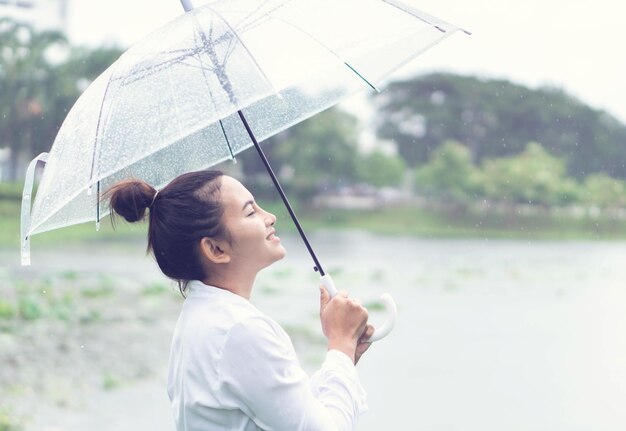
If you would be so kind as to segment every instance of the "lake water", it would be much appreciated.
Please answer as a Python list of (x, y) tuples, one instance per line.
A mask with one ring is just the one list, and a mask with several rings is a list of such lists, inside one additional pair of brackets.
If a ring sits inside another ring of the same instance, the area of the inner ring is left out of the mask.
[[(565, 431), (578, 430), (609, 431), (626, 430), (626, 242), (545, 242), (417, 239), (376, 236), (357, 232), (321, 232), (310, 237), (326, 270), (332, 274), (338, 287), (367, 302), (388, 291), (398, 303), (399, 315), (396, 329), (385, 339), (374, 344), (358, 365), (371, 410), (362, 418), (359, 430), (497, 431), (536, 430)], [(297, 238), (283, 237), (289, 256), (260, 275), (252, 299), (259, 307), (295, 333), (309, 334), (295, 343), (305, 367), (313, 369), (323, 355), (319, 337), (317, 279), (306, 251)], [(85, 406), (80, 426), (98, 430), (150, 429), (159, 431), (173, 429), (161, 379), (101, 395)], [(69, 263), (87, 269), (108, 266), (123, 276), (157, 278), (150, 260), (142, 256), (141, 244), (135, 251), (99, 250), (97, 258), (76, 252), (61, 256), (33, 250), (34, 269), (43, 272)], [(102, 420), (108, 412), (116, 416), (119, 426)], [(372, 321), (380, 321), (382, 315), (372, 312)], [(58, 429), (80, 429), (67, 425)], [(122, 419), (132, 414), (132, 421)]]
[[(380, 237), (357, 233), (337, 235), (329, 233), (315, 238), (323, 257), (339, 270), (335, 283), (356, 296), (371, 296), (383, 291), (390, 292), (399, 305), (398, 326), (394, 332), (371, 348), (359, 366), (371, 410), (362, 420), (361, 430), (403, 429), (408, 430), (509, 430), (626, 430), (626, 243), (482, 241), (470, 240), (426, 240)], [(306, 260), (306, 255), (294, 252), (293, 260)], [(299, 249), (296, 243), (290, 249)]]

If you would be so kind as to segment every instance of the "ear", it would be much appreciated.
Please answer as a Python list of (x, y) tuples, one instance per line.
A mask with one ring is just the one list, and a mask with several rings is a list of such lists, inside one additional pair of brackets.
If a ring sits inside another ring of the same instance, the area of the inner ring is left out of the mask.
[(231, 259), (230, 255), (228, 253), (228, 249), (227, 244), (223, 241), (218, 241), (212, 238), (205, 237), (201, 240), (200, 245), (200, 252), (203, 257), (212, 263), (218, 264), (229, 263)]

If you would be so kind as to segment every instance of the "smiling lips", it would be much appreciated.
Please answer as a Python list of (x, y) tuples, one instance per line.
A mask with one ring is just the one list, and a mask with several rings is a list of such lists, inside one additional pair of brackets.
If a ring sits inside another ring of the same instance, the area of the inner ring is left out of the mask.
[(270, 234), (266, 237), (266, 239), (271, 241), (272, 240), (278, 239), (280, 238), (275, 235), (276, 231), (273, 229)]

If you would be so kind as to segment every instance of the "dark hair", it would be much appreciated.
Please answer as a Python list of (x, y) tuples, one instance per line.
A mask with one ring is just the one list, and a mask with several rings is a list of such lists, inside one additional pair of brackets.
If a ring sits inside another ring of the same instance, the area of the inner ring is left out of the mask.
[(161, 271), (170, 278), (178, 282), (180, 291), (183, 295), (189, 280), (203, 280), (207, 275), (200, 259), (199, 250), (201, 238), (230, 239), (222, 221), (223, 208), (219, 195), (222, 172), (206, 170), (188, 173), (178, 176), (159, 192), (142, 180), (134, 179), (123, 180), (111, 187), (104, 195), (104, 199), (109, 199), (112, 218), (116, 213), (129, 222), (135, 222), (145, 219), (146, 209), (149, 209), (148, 243), (147, 250), (152, 252)]

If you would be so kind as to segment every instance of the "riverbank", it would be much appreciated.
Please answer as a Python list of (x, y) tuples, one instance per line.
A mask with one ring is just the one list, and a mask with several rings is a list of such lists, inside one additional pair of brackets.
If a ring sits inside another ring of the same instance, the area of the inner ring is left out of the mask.
[[(310, 232), (322, 229), (344, 230), (348, 229), (365, 231), (378, 234), (427, 238), (529, 239), (538, 240), (626, 240), (626, 221), (608, 214), (596, 213), (585, 213), (573, 215), (567, 212), (537, 209), (533, 211), (525, 210), (521, 207), (453, 210), (442, 208), (411, 205), (362, 209), (307, 208), (295, 203), (296, 211), (305, 230)], [(32, 236), (33, 248), (86, 241), (119, 242), (144, 240), (146, 235), (146, 224), (129, 225), (121, 220), (113, 230), (109, 216), (103, 220), (100, 231), (95, 231), (95, 223), (87, 223)], [(19, 200), (0, 200), (0, 247), (19, 247)], [(285, 232), (296, 232), (282, 203), (269, 201), (260, 204), (278, 216), (278, 228)]]

